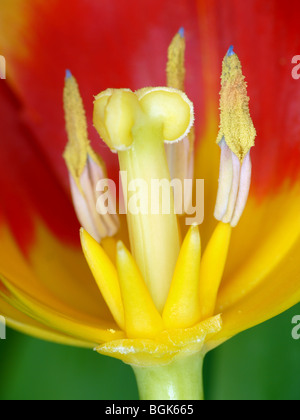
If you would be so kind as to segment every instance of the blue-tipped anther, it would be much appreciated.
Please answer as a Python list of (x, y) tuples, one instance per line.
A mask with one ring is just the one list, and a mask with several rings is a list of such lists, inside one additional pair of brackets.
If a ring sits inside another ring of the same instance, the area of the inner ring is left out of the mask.
[(181, 27), (178, 32), (181, 37), (184, 38), (185, 36), (185, 31), (184, 27)]
[(68, 79), (72, 77), (72, 75), (71, 71), (67, 69), (66, 72), (66, 79)]
[(232, 47), (231, 45), (227, 53), (228, 58), (229, 57), (235, 54), (234, 49), (233, 45)]

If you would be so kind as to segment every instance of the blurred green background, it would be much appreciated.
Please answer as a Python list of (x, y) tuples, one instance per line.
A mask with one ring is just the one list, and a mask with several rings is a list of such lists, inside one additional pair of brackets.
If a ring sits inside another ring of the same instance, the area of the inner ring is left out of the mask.
[[(92, 351), (66, 347), (48, 343), (24, 336), (11, 330), (7, 330), (7, 340), (0, 340), (0, 400), (133, 400), (138, 398), (134, 377), (130, 367), (116, 360), (101, 356)], [(206, 399), (211, 400), (300, 400), (300, 342), (292, 339), (291, 332), (293, 327), (291, 320), (296, 315), (300, 315), (300, 304), (285, 313), (261, 325), (241, 334), (210, 353), (206, 358), (204, 370)]]

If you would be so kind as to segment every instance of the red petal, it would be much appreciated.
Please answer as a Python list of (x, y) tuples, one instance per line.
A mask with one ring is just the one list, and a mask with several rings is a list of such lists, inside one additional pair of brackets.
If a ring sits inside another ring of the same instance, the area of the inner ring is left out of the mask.
[(1, 170), (0, 187), (1, 194), (0, 221), (4, 219), (9, 225), (22, 250), (26, 252), (30, 244), (34, 239), (34, 219), (39, 217), (54, 232), (57, 237), (68, 242), (78, 241), (78, 226), (71, 203), (50, 170), (47, 161), (39, 149), (35, 147), (32, 135), (17, 118), (20, 114), (21, 110), (20, 106), (7, 88), (4, 83), (0, 83), (0, 130), (2, 138), (0, 145), (0, 166)]
[(254, 163), (253, 192), (257, 195), (261, 195), (282, 184), (286, 178), (295, 179), (299, 177), (300, 171), (300, 115), (299, 111), (300, 99), (300, 81), (295, 81), (291, 74), (293, 66), (291, 62), (293, 56), (299, 54), (300, 46), (298, 18), (299, 14), (299, 2), (295, 0), (284, 2), (280, 0), (252, 0), (248, 1), (230, 0), (223, 2), (216, 0), (198, 0), (199, 24), (201, 31), (201, 50), (204, 56), (203, 69), (209, 91), (205, 93), (217, 109), (219, 82), (216, 86), (215, 70), (221, 71), (221, 60), (230, 45), (234, 45), (235, 52), (239, 55), (249, 87), (248, 91), (250, 98), (250, 109), (258, 135), (255, 149), (252, 154)]
[[(69, 68), (78, 80), (87, 110), (91, 136), (98, 141), (98, 136), (92, 128), (92, 116), (93, 96), (108, 87), (128, 87), (135, 89), (148, 85), (165, 84), (166, 53), (169, 42), (181, 26), (185, 26), (189, 31), (196, 33), (196, 6), (194, 2), (162, 0), (91, 1), (72, 0), (45, 2), (27, 0), (19, 2), (14, 14), (20, 18), (10, 22), (12, 34), (18, 33), (17, 46), (14, 38), (3, 33), (0, 43), (4, 54), (8, 58), (8, 74), (21, 100), (25, 105), (26, 121), (34, 132), (44, 153), (48, 156), (54, 170), (67, 185), (65, 166), (61, 156), (66, 143), (62, 106), (62, 93), (65, 70)], [(117, 165), (108, 149), (101, 144), (101, 154), (109, 163), (109, 172), (115, 172)], [(2, 6), (0, 22), (8, 18), (11, 7)], [(195, 51), (193, 39), (190, 45), (190, 55)], [(14, 71), (9, 74), (10, 66)]]
[[(67, 188), (68, 184), (64, 162), (61, 157), (66, 141), (61, 101), (65, 68), (70, 68), (78, 79), (88, 112), (88, 119), (91, 127), (92, 104), (92, 95), (108, 87), (128, 86), (134, 89), (147, 85), (164, 84), (167, 45), (180, 26), (186, 27), (188, 46), (188, 74), (187, 91), (198, 107), (198, 127), (204, 127), (207, 114), (203, 111), (211, 105), (216, 116), (218, 111), (219, 77), (222, 59), (229, 45), (233, 44), (241, 59), (249, 86), (251, 112), (258, 132), (257, 145), (253, 154), (254, 166), (254, 192), (260, 194), (279, 184), (286, 177), (295, 178), (299, 176), (300, 140), (300, 119), (298, 108), (300, 92), (296, 81), (291, 78), (291, 58), (300, 51), (297, 30), (298, 0), (283, 3), (281, 0), (253, 0), (249, 1), (231, 0), (220, 2), (216, 0), (186, 1), (161, 0), (84, 2), (80, 0), (41, 2), (35, 0), (19, 1), (2, 5), (0, 21), (3, 32), (0, 36), (0, 46), (7, 59), (8, 80), (24, 105), (24, 118), (33, 133), (39, 148), (45, 156), (44, 160)], [(30, 201), (50, 220), (54, 213), (53, 204), (45, 206), (41, 194), (50, 197), (52, 193), (41, 192), (41, 187), (27, 165), (25, 170), (23, 147), (32, 150), (32, 140), (25, 135), (27, 146), (11, 144), (2, 159), (15, 159), (16, 175), (11, 167), (8, 171), (10, 179), (15, 178), (15, 184), (19, 184), (20, 174), (31, 181), (30, 187), (20, 188), (19, 201), (22, 205), (22, 219), (11, 197), (12, 193), (5, 182), (7, 212), (15, 221), (19, 219), (19, 226), (13, 226), (16, 232), (22, 231), (22, 238), (30, 235), (31, 229), (27, 206)], [(111, 161), (111, 155), (103, 145), (100, 153), (109, 156), (110, 177), (117, 167), (116, 160)], [(24, 137), (19, 127), (14, 136)], [(15, 113), (15, 109), (9, 105), (4, 115), (8, 115), (8, 109)], [(41, 173), (49, 179), (49, 172), (43, 169)], [(62, 226), (57, 229), (63, 234), (66, 229)], [(14, 117), (10, 116), (10, 124), (14, 126)], [(98, 137), (91, 128), (92, 138)], [(31, 156), (31, 168), (36, 160)], [(10, 126), (3, 134), (12, 131)], [(16, 157), (21, 150), (22, 157)], [(23, 160), (19, 167), (18, 159)]]

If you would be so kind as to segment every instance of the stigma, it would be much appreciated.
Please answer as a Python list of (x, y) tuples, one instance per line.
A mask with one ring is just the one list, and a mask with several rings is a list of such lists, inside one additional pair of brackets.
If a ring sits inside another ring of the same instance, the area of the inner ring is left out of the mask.
[(221, 150), (219, 186), (214, 216), (218, 220), (224, 223), (230, 223), (232, 227), (237, 226), (245, 208), (250, 190), (252, 170), (250, 151), (255, 144), (256, 131), (251, 118), (249, 108), (249, 98), (247, 95), (247, 86), (240, 61), (231, 45), (223, 61), (223, 65), (221, 81), (220, 104), (220, 126), (217, 141)]

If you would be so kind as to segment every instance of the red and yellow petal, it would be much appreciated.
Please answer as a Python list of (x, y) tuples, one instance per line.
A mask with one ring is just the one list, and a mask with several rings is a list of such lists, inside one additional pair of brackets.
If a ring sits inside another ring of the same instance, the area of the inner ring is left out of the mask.
[(200, 45), (203, 57), (203, 77), (206, 81), (204, 92), (206, 103), (211, 105), (207, 109), (196, 157), (196, 177), (205, 179), (206, 186), (205, 209), (206, 219), (201, 231), (205, 245), (216, 224), (213, 214), (218, 181), (219, 150), (214, 143), (219, 119), (217, 115), (219, 83), (212, 75), (212, 68), (221, 68), (221, 60), (229, 46), (233, 44), (240, 57), (249, 87), (250, 109), (258, 135), (256, 145), (252, 152), (253, 168), (253, 179), (249, 201), (240, 224), (234, 230), (226, 269), (219, 293), (216, 313), (222, 312), (224, 325), (212, 347), (238, 333), (278, 314), (300, 301), (300, 267), (296, 257), (300, 235), (300, 202), (299, 198), (300, 158), (300, 116), (298, 111), (300, 102), (299, 90), (291, 75), (291, 60), (300, 47), (296, 21), (298, 3), (294, 1), (284, 4), (278, 0), (262, 2), (256, 0), (249, 2), (229, 1), (225, 3), (214, 1), (198, 0), (198, 7), (201, 38)]
[[(226, 273), (219, 293), (218, 310), (223, 310), (224, 327), (217, 340), (221, 341), (280, 312), (299, 300), (299, 268), (296, 261), (299, 250), (299, 203), (297, 187), (300, 171), (300, 137), (299, 92), (291, 75), (290, 59), (300, 48), (295, 0), (283, 5), (281, 0), (243, 2), (232, 0), (221, 3), (217, 0), (179, 1), (150, 1), (138, 2), (130, 0), (123, 6), (118, 1), (85, 3), (78, 0), (45, 2), (38, 0), (18, 1), (1, 3), (0, 47), (7, 59), (8, 81), (15, 95), (1, 85), (0, 126), (4, 141), (0, 147), (0, 165), (3, 176), (0, 181), (1, 199), (0, 219), (2, 255), (0, 259), (1, 274), (11, 280), (8, 285), (21, 303), (35, 313), (43, 313), (43, 321), (55, 328), (59, 327), (58, 314), (78, 315), (89, 323), (103, 319), (112, 320), (100, 296), (94, 293), (96, 287), (76, 247), (78, 228), (70, 202), (59, 185), (67, 186), (66, 171), (61, 157), (66, 141), (62, 111), (59, 107), (65, 69), (70, 67), (80, 82), (91, 125), (92, 95), (97, 91), (122, 85), (133, 88), (162, 83), (167, 45), (180, 25), (187, 28), (190, 54), (187, 67), (190, 72), (187, 90), (193, 90), (192, 99), (197, 103), (199, 142), (196, 165), (198, 177), (206, 180), (206, 220), (201, 232), (205, 246), (214, 226), (213, 213), (217, 187), (219, 152), (215, 142), (218, 124), (218, 96), (221, 61), (229, 45), (233, 44), (241, 59), (249, 86), (250, 108), (258, 134), (257, 144), (253, 156), (253, 183), (248, 208), (234, 235)], [(109, 159), (109, 174), (116, 173), (116, 161)], [(64, 332), (73, 334), (75, 324), (66, 324)], [(77, 338), (91, 339), (95, 335), (90, 331)], [(29, 287), (36, 299), (25, 294)]]
[[(80, 0), (72, 0), (44, 2), (39, 0), (19, 0), (15, 2), (1, 2), (0, 28), (10, 26), (8, 31), (0, 31), (0, 49), (7, 58), (8, 70), (8, 80), (24, 107), (24, 120), (36, 136), (36, 141), (47, 158), (51, 168), (67, 189), (69, 187), (62, 155), (66, 141), (63, 114), (60, 108), (65, 70), (70, 69), (79, 82), (84, 102), (87, 108), (88, 124), (92, 128), (92, 111), (93, 95), (109, 87), (125, 86), (135, 89), (150, 85), (161, 85), (165, 83), (165, 65), (167, 47), (173, 35), (183, 25), (196, 31), (195, 6), (194, 2), (188, 3), (184, 0), (178, 0), (175, 6), (173, 1), (146, 0), (142, 3), (135, 0), (102, 2), (92, 1), (87, 3)], [(109, 175), (113, 177), (117, 169), (117, 161), (102, 143), (101, 153), (107, 162)], [(95, 130), (91, 129), (91, 137), (98, 140)], [(193, 77), (197, 75), (196, 68), (193, 73)], [(191, 38), (192, 45), (196, 42)], [(10, 18), (15, 15), (17, 19)]]
[(59, 332), (70, 336), (79, 341), (84, 341), (88, 343), (100, 343), (116, 339), (123, 339), (124, 333), (118, 330), (114, 322), (109, 322), (97, 319), (88, 318), (85, 313), (80, 313), (70, 312), (65, 306), (62, 310), (58, 305), (58, 309), (51, 307), (30, 294), (13, 285), (10, 281), (2, 276), (0, 276), (2, 282), (11, 294), (2, 293), (2, 297), (10, 304), (39, 322)]
[(289, 251), (264, 278), (257, 286), (236, 302), (226, 308), (222, 314), (223, 325), (223, 329), (208, 341), (207, 348), (211, 349), (222, 343), (238, 333), (263, 322), (283, 312), (296, 304), (300, 301), (300, 285), (299, 266), (300, 236)]
[(60, 302), (66, 306), (101, 319), (111, 319), (110, 313), (102, 298), (90, 273), (81, 251), (79, 243), (79, 225), (76, 219), (72, 205), (51, 171), (44, 156), (36, 145), (33, 136), (19, 119), (21, 111), (19, 104), (5, 85), (1, 83), (0, 90), (0, 107), (1, 111), (0, 126), (2, 134), (2, 141), (0, 147), (0, 159), (1, 173), (0, 184), (1, 196), (0, 219), (0, 274), (8, 278), (23, 290), (32, 290), (41, 301), (55, 308)]
[[(248, 85), (248, 91), (250, 98), (250, 111), (258, 134), (255, 148), (252, 155), (253, 163), (253, 177), (252, 194), (262, 198), (271, 191), (277, 191), (288, 178), (294, 181), (300, 177), (300, 119), (299, 110), (300, 95), (297, 83), (291, 76), (292, 67), (291, 60), (300, 47), (300, 42), (297, 31), (298, 1), (294, 0), (284, 4), (279, 0), (242, 2), (231, 0), (221, 3), (216, 0), (197, 0), (198, 18), (201, 37), (199, 53), (202, 57), (202, 72), (205, 82), (203, 94), (207, 105), (202, 135), (209, 130), (211, 119), (215, 119), (214, 124), (217, 130), (218, 120), (218, 93), (221, 85), (215, 75), (220, 73), (222, 59), (229, 46), (233, 45), (241, 60)], [(218, 152), (213, 151), (213, 157)], [(212, 136), (211, 143), (215, 142)]]
[(81, 341), (73, 338), (69, 336), (58, 332), (37, 321), (30, 317), (20, 310), (15, 308), (11, 299), (9, 299), (10, 304), (2, 298), (0, 298), (1, 315), (5, 317), (6, 325), (22, 333), (24, 333), (33, 337), (60, 344), (79, 347), (90, 348), (95, 348), (95, 343), (85, 341)]

